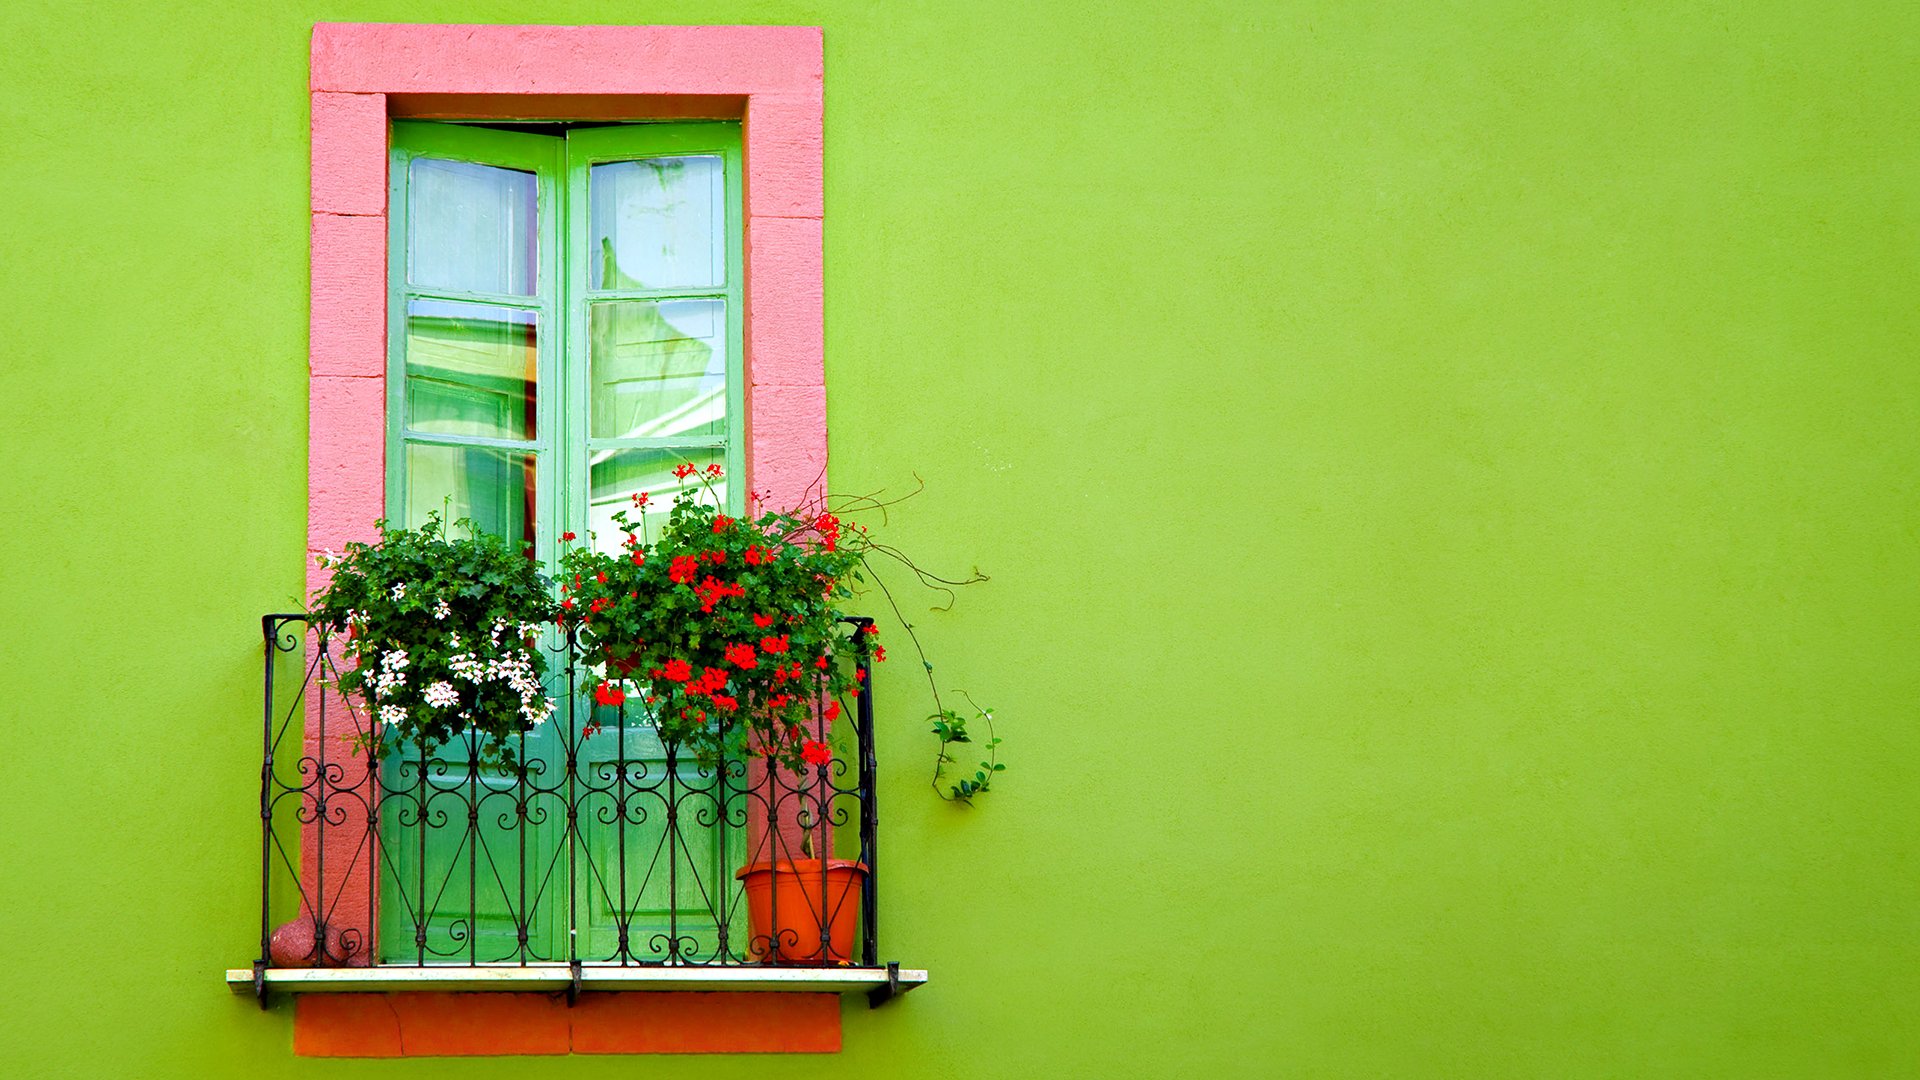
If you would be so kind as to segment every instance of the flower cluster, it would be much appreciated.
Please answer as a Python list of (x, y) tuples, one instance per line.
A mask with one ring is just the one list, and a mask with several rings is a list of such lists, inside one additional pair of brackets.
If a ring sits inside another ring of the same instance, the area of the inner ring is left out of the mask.
[[(600, 672), (594, 700), (604, 707), (644, 708), (665, 739), (677, 740), (705, 762), (729, 756), (770, 756), (790, 768), (826, 766), (833, 758), (824, 734), (842, 709), (836, 698), (856, 687), (859, 673), (848, 661), (862, 644), (848, 640), (835, 603), (851, 594), (848, 582), (867, 547), (844, 534), (835, 515), (767, 512), (739, 519), (719, 509), (714, 484), (723, 477), (719, 466), (681, 465), (675, 477), (699, 481), (676, 497), (659, 537), (643, 537), (643, 522), (616, 512), (623, 536), (614, 551), (571, 545), (563, 547), (559, 623), (571, 629)], [(636, 510), (653, 500), (643, 492), (633, 498)]]
[(344, 693), (360, 697), (379, 723), (367, 749), (377, 753), (393, 742), (411, 743), (427, 751), (469, 731), (483, 737), (482, 756), (511, 763), (515, 755), (509, 738), (549, 719), (556, 707), (543, 688), (547, 665), (537, 637), (553, 612), (549, 583), (523, 552), (465, 522), (467, 537), (449, 537), (437, 514), (416, 530), (394, 528), (382, 521), (379, 544), (349, 543), (344, 554), (319, 557), (333, 577), (311, 604), (313, 623), (326, 634), (346, 633), (337, 687)]

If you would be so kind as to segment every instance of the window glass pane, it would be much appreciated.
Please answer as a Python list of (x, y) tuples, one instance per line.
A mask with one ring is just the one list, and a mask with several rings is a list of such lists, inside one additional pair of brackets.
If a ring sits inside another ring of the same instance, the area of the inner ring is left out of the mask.
[(723, 300), (605, 301), (590, 306), (589, 344), (591, 435), (596, 438), (656, 437), (724, 434), (727, 395), (726, 310)]
[(483, 530), (516, 542), (534, 539), (535, 455), (492, 448), (409, 443), (405, 450), (406, 490), (406, 526), (417, 528), (431, 511), (441, 511), (445, 520), (473, 519)]
[[(629, 520), (644, 523), (646, 540), (657, 538), (673, 502), (683, 492), (691, 492), (705, 503), (726, 506), (726, 479), (701, 483), (698, 476), (676, 478), (672, 471), (682, 463), (694, 465), (703, 476), (708, 466), (724, 466), (726, 456), (721, 448), (706, 449), (633, 449), (596, 451), (590, 454), (589, 500), (587, 526), (596, 550), (616, 552), (624, 541), (624, 534), (611, 517), (616, 510), (627, 509)], [(647, 492), (649, 503), (642, 511), (634, 510), (633, 495)]]
[(533, 439), (536, 434), (537, 322), (535, 312), (498, 306), (417, 300), (409, 302), (406, 321), (407, 423), (410, 430), (426, 433), (520, 439)]
[(716, 156), (692, 156), (607, 163), (591, 166), (589, 181), (590, 229), (589, 273), (591, 289), (679, 288), (722, 285), (726, 274), (723, 239), (725, 228), (722, 160)]
[(531, 296), (537, 280), (537, 184), (533, 173), (451, 160), (416, 158), (410, 163), (408, 190), (409, 281), (424, 288)]

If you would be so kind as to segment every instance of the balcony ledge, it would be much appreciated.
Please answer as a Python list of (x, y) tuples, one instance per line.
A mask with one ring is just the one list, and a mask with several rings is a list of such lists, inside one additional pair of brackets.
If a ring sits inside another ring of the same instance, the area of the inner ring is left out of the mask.
[(225, 979), (234, 993), (328, 993), (425, 991), (456, 992), (754, 991), (767, 992), (866, 992), (874, 1005), (926, 983), (926, 970), (882, 967), (792, 968), (766, 967), (657, 967), (581, 965), (578, 971), (563, 963), (426, 967), (267, 968), (257, 974), (252, 968), (226, 970)]

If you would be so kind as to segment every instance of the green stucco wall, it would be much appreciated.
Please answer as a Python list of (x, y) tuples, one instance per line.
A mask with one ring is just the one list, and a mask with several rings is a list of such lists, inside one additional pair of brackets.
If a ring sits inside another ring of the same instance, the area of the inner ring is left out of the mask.
[[(1920, 735), (1916, 584), (1920, 423), (1920, 18), (1908, 4), (1510, 4), (663, 2), (13, 3), (0, 6), (0, 421), (7, 457), (0, 497), (0, 700), (13, 741), (0, 763), (0, 1074), (12, 1077), (1899, 1076), (1920, 1068)], [(308, 32), (314, 20), (815, 23), (827, 30), (828, 364), (836, 489), (929, 484), (891, 533), (935, 566), (985, 568), (994, 581), (921, 623), (947, 677), (1002, 710), (1012, 770), (987, 806), (960, 813), (927, 796), (913, 671), (882, 672), (886, 949), (935, 979), (895, 1008), (848, 1007), (839, 1058), (318, 1062), (290, 1058), (290, 1009), (264, 1015), (219, 980), (255, 954), (258, 614), (290, 605), (303, 580)]]

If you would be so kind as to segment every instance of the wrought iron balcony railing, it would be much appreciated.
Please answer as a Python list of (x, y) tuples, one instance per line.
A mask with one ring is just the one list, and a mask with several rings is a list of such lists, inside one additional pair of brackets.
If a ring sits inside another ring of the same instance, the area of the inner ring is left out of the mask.
[[(595, 969), (871, 969), (879, 967), (873, 699), (864, 674), (849, 719), (830, 735), (822, 717), (812, 735), (835, 746), (834, 760), (798, 773), (766, 760), (695, 761), (658, 735), (640, 710), (595, 705), (585, 691), (590, 679), (571, 638), (553, 649), (555, 713), (543, 726), (516, 738), (512, 764), (487, 760), (472, 736), (426, 752), (407, 744), (370, 756), (374, 719), (334, 689), (336, 646), (295, 614), (266, 615), (261, 784), (261, 939), (252, 982), (262, 997), (275, 969), (504, 967), (570, 970), (572, 991)], [(864, 619), (846, 619), (864, 673)]]

